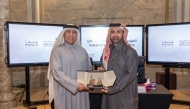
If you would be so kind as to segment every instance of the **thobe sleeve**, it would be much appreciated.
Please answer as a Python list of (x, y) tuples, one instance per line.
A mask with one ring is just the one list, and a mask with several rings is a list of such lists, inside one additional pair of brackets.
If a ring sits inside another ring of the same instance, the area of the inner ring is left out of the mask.
[(136, 52), (137, 51), (131, 50), (133, 51), (128, 51), (126, 54), (126, 62), (125, 67), (126, 65), (126, 71), (124, 76), (123, 74), (123, 76), (117, 84), (113, 87), (109, 87), (108, 90), (109, 94), (112, 94), (120, 92), (122, 90), (129, 84), (134, 80), (137, 78), (137, 74), (138, 62), (138, 56)]
[(65, 88), (69, 91), (74, 94), (76, 94), (79, 83), (80, 82), (75, 81), (77, 80), (72, 79), (68, 76), (66, 76), (64, 72), (60, 69), (62, 69), (61, 59), (61, 55), (58, 51), (54, 50), (53, 50), (51, 54), (51, 59), (50, 57), (51, 61), (50, 59), (51, 72), (53, 76), (55, 81), (56, 81)]
[(93, 61), (92, 63), (93, 59), (92, 61), (87, 53), (86, 51), (86, 54), (87, 64), (88, 62), (87, 66), (87, 70), (92, 70), (92, 65)]

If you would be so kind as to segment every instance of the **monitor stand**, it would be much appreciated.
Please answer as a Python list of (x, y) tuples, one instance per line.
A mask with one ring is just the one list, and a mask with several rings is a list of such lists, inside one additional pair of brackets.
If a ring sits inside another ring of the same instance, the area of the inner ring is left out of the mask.
[(26, 87), (25, 85), (26, 95), (26, 100), (23, 100), (23, 104), (29, 109), (37, 109), (37, 107), (35, 107), (39, 104), (47, 104), (50, 102), (48, 100), (36, 101), (31, 102), (30, 99), (30, 76), (29, 67), (25, 67), (25, 81)]

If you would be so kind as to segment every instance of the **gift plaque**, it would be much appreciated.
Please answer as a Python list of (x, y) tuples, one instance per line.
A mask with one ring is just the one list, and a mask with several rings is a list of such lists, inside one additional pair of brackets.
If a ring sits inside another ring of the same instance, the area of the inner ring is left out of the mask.
[(114, 72), (112, 71), (114, 70), (108, 71), (98, 71), (95, 70), (91, 71), (78, 71), (77, 74), (77, 81), (83, 84), (88, 86), (90, 88), (103, 88), (104, 86), (108, 87), (109, 86), (113, 86), (114, 83), (116, 79), (116, 76)]

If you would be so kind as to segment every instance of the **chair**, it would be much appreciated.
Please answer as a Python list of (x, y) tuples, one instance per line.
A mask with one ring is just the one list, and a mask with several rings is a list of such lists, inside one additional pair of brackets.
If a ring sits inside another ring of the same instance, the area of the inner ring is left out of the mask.
[(142, 83), (146, 82), (145, 75), (145, 57), (141, 56), (139, 56), (139, 60), (137, 74), (137, 80), (138, 84), (142, 84)]

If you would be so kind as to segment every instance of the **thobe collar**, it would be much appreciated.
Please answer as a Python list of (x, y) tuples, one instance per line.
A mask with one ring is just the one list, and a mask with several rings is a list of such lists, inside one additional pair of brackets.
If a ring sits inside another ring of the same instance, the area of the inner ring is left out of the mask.
[(110, 49), (114, 49), (114, 47), (117, 51), (120, 50), (121, 47), (125, 44), (124, 40), (120, 42), (115, 46), (113, 45), (115, 44), (111, 44), (110, 47)]
[(76, 44), (75, 43), (72, 45), (71, 45), (66, 42), (63, 43), (63, 44), (66, 48), (71, 49), (72, 48), (76, 49)]

